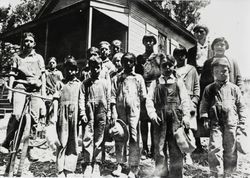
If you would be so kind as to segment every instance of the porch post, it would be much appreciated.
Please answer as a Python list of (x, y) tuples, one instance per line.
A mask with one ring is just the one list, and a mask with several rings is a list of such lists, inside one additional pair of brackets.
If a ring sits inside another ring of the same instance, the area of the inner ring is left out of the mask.
[(91, 46), (92, 32), (92, 26), (93, 12), (93, 7), (89, 7), (88, 25), (87, 36), (87, 41), (88, 45), (87, 43), (87, 48), (88, 50)]
[(44, 56), (46, 62), (47, 60), (48, 46), (48, 38), (49, 26), (48, 22), (46, 22), (45, 33), (45, 51)]

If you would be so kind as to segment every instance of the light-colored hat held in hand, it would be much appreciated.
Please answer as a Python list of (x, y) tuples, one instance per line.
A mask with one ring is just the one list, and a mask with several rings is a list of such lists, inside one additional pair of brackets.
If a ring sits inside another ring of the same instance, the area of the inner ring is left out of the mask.
[(124, 143), (128, 141), (129, 135), (128, 129), (126, 124), (121, 119), (117, 119), (113, 127), (110, 128), (109, 133), (113, 139), (117, 142), (124, 142)]

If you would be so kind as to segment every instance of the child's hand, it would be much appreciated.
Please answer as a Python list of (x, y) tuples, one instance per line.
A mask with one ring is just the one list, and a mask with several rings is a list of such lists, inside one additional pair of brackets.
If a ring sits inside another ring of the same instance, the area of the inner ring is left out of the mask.
[(87, 123), (88, 122), (88, 118), (87, 117), (83, 115), (84, 116), (80, 116), (80, 119), (82, 123)]
[(210, 127), (210, 122), (208, 118), (209, 117), (202, 117), (201, 119), (205, 120), (204, 121), (203, 125), (205, 129), (209, 129)]
[(161, 119), (161, 118), (156, 115), (150, 119), (152, 120), (152, 121), (158, 125), (160, 125)]

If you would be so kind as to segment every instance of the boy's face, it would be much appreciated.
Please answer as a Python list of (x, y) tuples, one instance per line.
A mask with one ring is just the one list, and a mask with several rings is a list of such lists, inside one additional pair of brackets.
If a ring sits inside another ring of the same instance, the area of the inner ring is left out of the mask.
[(122, 65), (124, 69), (127, 73), (132, 72), (133, 68), (135, 64), (135, 63), (134, 59), (130, 58), (125, 58), (124, 60), (123, 58)]
[(116, 57), (114, 60), (114, 64), (117, 69), (121, 69), (122, 67), (121, 61), (121, 57)]
[(178, 55), (176, 56), (175, 57), (176, 61), (178, 66), (183, 66), (185, 63), (186, 55)]
[(56, 61), (54, 60), (50, 60), (49, 63), (49, 68), (51, 69), (55, 69), (57, 65)]
[(112, 47), (112, 51), (114, 55), (115, 54), (121, 51), (121, 46), (117, 46), (113, 45)]
[(227, 66), (221, 65), (217, 65), (219, 66), (214, 66), (213, 71), (214, 76), (216, 80), (221, 81), (226, 81), (229, 77), (229, 70)]
[(24, 49), (29, 50), (34, 48), (35, 46), (35, 42), (33, 37), (29, 36), (27, 36), (24, 40), (24, 47), (23, 45)]
[(173, 73), (175, 66), (167, 62), (165, 62), (161, 64), (161, 71), (162, 75), (166, 76), (167, 77), (168, 77)]
[(78, 71), (76, 66), (67, 66), (66, 69), (66, 74), (67, 78), (71, 79), (75, 78)]
[(91, 73), (91, 77), (94, 78), (98, 78), (102, 69), (102, 64), (100, 63), (94, 62), (90, 62), (89, 65)]
[(220, 41), (215, 44), (214, 45), (214, 51), (215, 55), (220, 55), (220, 56), (224, 55), (224, 54), (226, 50), (226, 45), (224, 41)]
[(110, 49), (109, 45), (105, 44), (102, 44), (100, 48), (101, 56), (102, 59), (107, 59), (105, 58), (109, 57), (110, 53)]

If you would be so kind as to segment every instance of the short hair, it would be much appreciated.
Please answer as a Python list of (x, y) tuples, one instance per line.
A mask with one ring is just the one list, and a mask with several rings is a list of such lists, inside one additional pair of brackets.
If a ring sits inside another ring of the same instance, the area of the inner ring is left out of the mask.
[(94, 52), (98, 54), (99, 56), (100, 54), (100, 50), (96, 47), (93, 46), (91, 47), (87, 50), (87, 57), (89, 57), (92, 52)]
[(31, 32), (26, 32), (24, 33), (23, 34), (23, 39), (24, 39), (28, 37), (32, 37), (35, 41), (35, 35)]
[(102, 59), (98, 56), (92, 56), (89, 60), (89, 66), (96, 64), (99, 64), (97, 65), (101, 64), (102, 66)]
[(113, 40), (112, 43), (113, 46), (121, 46), (122, 42), (119, 40)]
[(49, 58), (48, 62), (52, 61), (53, 59), (57, 64), (57, 60), (56, 57), (53, 57), (53, 56)]
[(173, 55), (175, 58), (179, 56), (187, 56), (187, 51), (185, 47), (181, 47), (183, 48), (175, 48), (173, 52)]
[(106, 41), (102, 41), (99, 43), (99, 47), (101, 47), (103, 45), (108, 45), (109, 49), (110, 47), (110, 43)]
[(224, 42), (226, 46), (226, 50), (229, 49), (229, 45), (227, 40), (223, 37), (217, 37), (219, 38), (215, 38), (212, 43), (211, 46), (212, 50), (214, 50), (214, 47), (216, 43), (220, 42)]
[(65, 69), (67, 67), (76, 67), (76, 70), (78, 68), (77, 63), (77, 61), (75, 59), (72, 55), (69, 55), (65, 57), (64, 60), (64, 65)]
[(124, 60), (131, 59), (134, 61), (135, 64), (136, 60), (136, 56), (132, 53), (128, 52), (124, 54), (121, 59), (121, 63), (124, 63), (126, 61)]
[(122, 57), (124, 54), (120, 52), (116, 53), (113, 57), (112, 60), (113, 64), (117, 58), (122, 58)]

